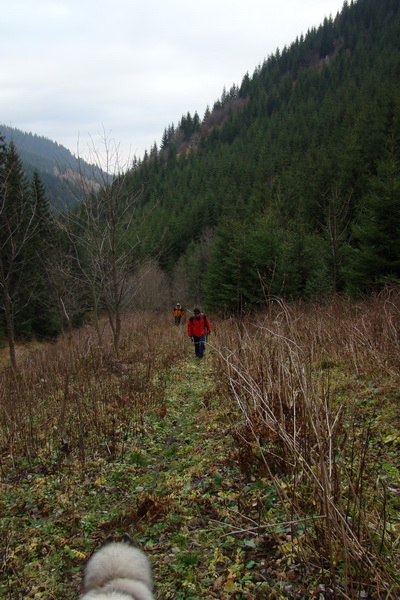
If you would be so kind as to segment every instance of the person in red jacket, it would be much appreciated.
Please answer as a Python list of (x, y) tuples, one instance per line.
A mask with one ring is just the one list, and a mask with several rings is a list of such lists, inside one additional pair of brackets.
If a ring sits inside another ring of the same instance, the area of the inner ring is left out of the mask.
[(196, 308), (195, 307), (193, 316), (190, 317), (188, 321), (188, 335), (194, 342), (195, 352), (195, 356), (200, 359), (204, 357), (206, 336), (211, 332), (211, 327), (208, 319), (204, 313), (201, 313), (200, 309)]

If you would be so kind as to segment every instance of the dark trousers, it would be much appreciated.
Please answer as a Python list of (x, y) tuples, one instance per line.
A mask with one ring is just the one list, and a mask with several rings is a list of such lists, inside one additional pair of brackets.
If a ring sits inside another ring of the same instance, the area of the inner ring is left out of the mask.
[(205, 350), (205, 342), (206, 336), (204, 335), (200, 337), (193, 336), (193, 338), (195, 349), (195, 354), (197, 358), (202, 358), (204, 354)]

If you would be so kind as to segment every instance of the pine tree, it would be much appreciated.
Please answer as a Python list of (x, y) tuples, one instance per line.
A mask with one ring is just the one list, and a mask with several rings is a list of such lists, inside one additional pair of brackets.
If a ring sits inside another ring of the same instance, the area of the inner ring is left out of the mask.
[(24, 335), (33, 335), (41, 337), (54, 337), (60, 332), (60, 321), (57, 310), (56, 292), (54, 288), (52, 271), (55, 255), (56, 232), (52, 217), (49, 203), (44, 186), (36, 170), (32, 178), (28, 194), (28, 200), (32, 213), (33, 231), (29, 246), (29, 262), (31, 266), (25, 282), (29, 284), (30, 293), (29, 301), (24, 302), (19, 319), (24, 325)]
[(6, 152), (6, 145), (3, 136), (0, 135), (0, 340), (1, 342), (5, 335), (4, 318), (4, 299), (3, 301), (4, 293), (4, 287), (1, 282), (3, 279), (3, 245), (5, 241), (2, 234), (1, 227), (1, 220), (5, 218), (4, 203), (5, 170)]
[(274, 220), (270, 217), (264, 217), (254, 220), (240, 221), (229, 217), (218, 229), (205, 282), (206, 303), (211, 309), (232, 312), (240, 314), (251, 308), (264, 302), (265, 296), (275, 292), (275, 275), (278, 265), (278, 258), (281, 235)]
[(348, 289), (352, 293), (374, 289), (379, 289), (389, 283), (400, 283), (400, 168), (399, 161), (396, 155), (396, 147), (393, 142), (387, 158), (379, 163), (376, 176), (371, 179), (369, 191), (360, 209), (359, 222), (353, 227), (354, 243), (348, 250), (348, 265), (345, 271), (347, 277)]
[(21, 299), (23, 295), (25, 276), (29, 269), (29, 246), (34, 230), (31, 207), (27, 199), (27, 185), (21, 162), (16, 150), (15, 145), (11, 142), (5, 150), (1, 179), (0, 214), (0, 307), (3, 314), (4, 324), (9, 347), (11, 364), (13, 369), (17, 369), (15, 350), (16, 317), (21, 307)]

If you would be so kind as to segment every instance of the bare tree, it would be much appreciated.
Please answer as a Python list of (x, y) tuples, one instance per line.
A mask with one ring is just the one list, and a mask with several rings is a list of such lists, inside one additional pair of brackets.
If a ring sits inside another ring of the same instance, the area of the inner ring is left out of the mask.
[(135, 273), (131, 283), (134, 287), (133, 293), (134, 295), (134, 302), (132, 306), (128, 305), (128, 309), (134, 308), (146, 311), (155, 311), (164, 310), (171, 305), (171, 299), (169, 291), (170, 283), (167, 275), (160, 267), (155, 259), (149, 259), (141, 265)]
[(101, 140), (100, 150), (93, 142), (91, 150), (91, 159), (95, 167), (91, 175), (82, 169), (79, 174), (81, 188), (85, 190), (85, 200), (79, 204), (78, 208), (64, 215), (60, 223), (70, 242), (70, 258), (74, 265), (74, 277), (86, 283), (86, 288), (91, 299), (91, 303), (100, 343), (102, 339), (99, 323), (100, 311), (106, 311), (113, 336), (114, 351), (118, 358), (121, 333), (121, 318), (125, 307), (132, 302), (132, 296), (135, 292), (135, 286), (131, 285), (132, 276), (137, 268), (136, 250), (141, 241), (141, 233), (144, 220), (138, 215), (137, 204), (142, 190), (129, 190), (129, 172), (125, 165), (121, 165), (118, 146), (104, 134)]

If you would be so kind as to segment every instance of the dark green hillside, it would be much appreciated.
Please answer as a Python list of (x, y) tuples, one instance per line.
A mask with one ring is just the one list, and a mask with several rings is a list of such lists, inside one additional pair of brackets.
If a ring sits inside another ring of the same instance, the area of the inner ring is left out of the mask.
[[(177, 127), (172, 126), (165, 130), (160, 149), (155, 146), (129, 177), (129, 189), (143, 189), (142, 207), (159, 203), (147, 221), (148, 232), (141, 247), (142, 257), (152, 253), (172, 278), (189, 271), (192, 281), (202, 281), (200, 292), (209, 307), (241, 310), (263, 301), (265, 294), (280, 294), (289, 298), (312, 297), (351, 290), (359, 292), (399, 281), (400, 275), (397, 257), (369, 265), (367, 278), (359, 277), (359, 255), (366, 238), (359, 230), (360, 222), (367, 226), (364, 209), (379, 180), (382, 200), (399, 186), (400, 42), (400, 3), (396, 0), (361, 0), (344, 4), (342, 12), (270, 57), (250, 75), (246, 74), (240, 86), (233, 85), (200, 120), (197, 114), (184, 116)], [(400, 221), (396, 210), (389, 230), (383, 232), (380, 254), (388, 252), (400, 229)], [(372, 202), (368, 220), (375, 219)], [(189, 284), (187, 299), (192, 298)]]
[(53, 168), (54, 164), (60, 165), (60, 168), (76, 168), (78, 162), (76, 157), (67, 149), (61, 145), (46, 138), (35, 134), (24, 132), (15, 128), (0, 125), (2, 133), (7, 140), (12, 140), (16, 146), (22, 159), (31, 162), (35, 161), (37, 167), (41, 167), (44, 170)]
[(29, 133), (0, 124), (0, 133), (4, 138), (6, 142), (13, 142), (21, 159), (26, 176), (31, 179), (35, 170), (38, 172), (47, 192), (51, 204), (57, 208), (63, 208), (73, 206), (82, 195), (78, 188), (74, 183), (74, 179), (71, 173), (77, 173), (80, 169), (88, 179), (104, 180), (97, 166), (90, 165), (79, 159), (63, 146), (44, 137)]
[[(55, 168), (65, 182), (72, 173), (55, 160), (60, 146), (53, 144), (53, 159), (49, 153), (49, 142), (29, 134), (24, 150), (19, 139), (0, 148), (1, 215), (0, 258), (5, 261), (0, 289), (0, 339), (6, 339), (12, 352), (14, 337), (49, 336), (80, 323), (90, 315), (97, 323), (106, 310), (114, 335), (115, 352), (118, 356), (123, 312), (135, 309), (163, 309), (176, 301), (224, 314), (243, 313), (259, 308), (269, 298), (320, 300), (335, 294), (361, 295), (400, 283), (400, 172), (399, 168), (400, 106), (400, 3), (396, 0), (360, 0), (343, 6), (342, 12), (275, 54), (223, 94), (203, 118), (187, 113), (178, 124), (166, 128), (159, 149), (156, 144), (130, 171), (116, 175), (112, 182), (101, 172), (95, 179), (103, 184), (97, 193), (88, 193), (75, 209), (52, 217), (38, 210), (42, 204), (64, 202)], [(35, 177), (29, 175), (31, 157), (40, 158)], [(89, 177), (97, 174), (89, 165)], [(40, 142), (34, 155), (34, 141)]]

